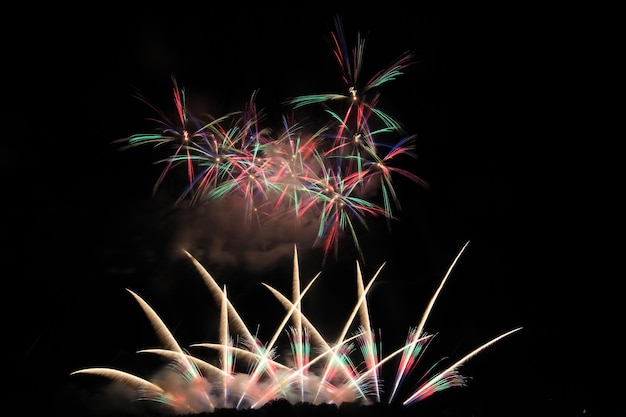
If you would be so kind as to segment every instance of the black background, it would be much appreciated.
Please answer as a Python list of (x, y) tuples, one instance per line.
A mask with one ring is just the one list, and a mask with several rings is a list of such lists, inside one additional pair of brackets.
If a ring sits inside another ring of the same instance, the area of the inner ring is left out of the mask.
[[(149, 325), (125, 288), (138, 291), (173, 329), (182, 346), (215, 338), (208, 321), (218, 312), (198, 276), (178, 250), (183, 243), (220, 282), (228, 282), (233, 300), (250, 327), (272, 328), (272, 313), (262, 281), (288, 292), (292, 258), (288, 250), (271, 265), (257, 266), (253, 258), (264, 253), (243, 254), (232, 237), (234, 264), (215, 258), (207, 247), (212, 230), (196, 231), (202, 224), (193, 211), (178, 212), (170, 206), (175, 191), (166, 189), (155, 198), (151, 193), (160, 172), (150, 148), (120, 151), (112, 141), (153, 127), (146, 119), (155, 115), (133, 96), (139, 91), (160, 109), (171, 107), (172, 73), (199, 106), (219, 115), (238, 108), (259, 88), (258, 105), (276, 117), (282, 100), (299, 95), (339, 90), (339, 73), (326, 40), (335, 15), (340, 14), (349, 40), (359, 31), (367, 37), (366, 67), (372, 75), (406, 50), (414, 51), (417, 62), (407, 73), (385, 86), (380, 105), (417, 135), (418, 158), (410, 168), (430, 183), (428, 190), (400, 181), (398, 187), (403, 210), (390, 229), (376, 220), (361, 238), (365, 255), (364, 276), (369, 277), (382, 262), (387, 262), (371, 300), (372, 324), (384, 331), (383, 343), (402, 342), (410, 325), (415, 325), (448, 266), (466, 241), (471, 242), (438, 301), (426, 329), (439, 334), (433, 348), (442, 356), (459, 357), (490, 338), (520, 325), (525, 328), (465, 363), (460, 372), (470, 377), (469, 386), (434, 394), (444, 410), (471, 410), (476, 415), (607, 414), (621, 409), (620, 349), (615, 341), (621, 320), (615, 278), (605, 267), (611, 253), (595, 231), (612, 234), (597, 216), (597, 186), (589, 178), (590, 155), (572, 161), (573, 135), (583, 122), (575, 117), (565, 122), (571, 75), (559, 58), (581, 38), (559, 26), (558, 19), (539, 10), (469, 6), (458, 8), (388, 5), (378, 8), (350, 2), (332, 7), (277, 2), (193, 7), (177, 4), (132, 10), (106, 8), (37, 10), (36, 19), (27, 12), (15, 16), (22, 30), (7, 35), (10, 74), (4, 103), (17, 113), (6, 122), (5, 264), (9, 330), (7, 362), (18, 366), (7, 379), (24, 412), (80, 409), (95, 404), (93, 393), (69, 372), (90, 366), (120, 366), (139, 371), (135, 351), (158, 343)], [(299, 246), (303, 280), (323, 270), (312, 313), (332, 335), (352, 301), (356, 258), (349, 242), (338, 258), (322, 264), (319, 250)]]

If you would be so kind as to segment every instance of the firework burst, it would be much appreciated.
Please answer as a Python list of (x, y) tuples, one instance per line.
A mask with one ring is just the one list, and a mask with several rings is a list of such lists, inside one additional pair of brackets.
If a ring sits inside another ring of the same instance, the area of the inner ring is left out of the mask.
[[(256, 107), (257, 95), (256, 90), (241, 110), (218, 117), (194, 115), (186, 105), (186, 91), (173, 79), (174, 118), (169, 116), (140, 96), (160, 117), (149, 119), (157, 125), (154, 132), (133, 135), (115, 142), (124, 142), (124, 148), (149, 145), (169, 153), (157, 162), (166, 165), (155, 184), (155, 191), (162, 185), (164, 178), (177, 168), (184, 170), (186, 185), (176, 203), (187, 201), (194, 204), (229, 196), (239, 196), (245, 205), (247, 218), (266, 224), (288, 215), (298, 219), (307, 214), (318, 220), (318, 232), (313, 246), (322, 247), (325, 255), (334, 250), (336, 257), (339, 242), (343, 235), (350, 236), (362, 258), (357, 227), (367, 229), (367, 220), (372, 217), (395, 219), (394, 210), (400, 209), (399, 199), (393, 185), (393, 176), (400, 175), (426, 188), (427, 183), (417, 175), (394, 165), (402, 157), (416, 158), (413, 152), (415, 135), (406, 135), (398, 122), (379, 108), (381, 86), (397, 78), (413, 63), (411, 53), (405, 53), (386, 68), (376, 73), (366, 83), (361, 83), (365, 41), (359, 34), (355, 48), (350, 50), (344, 36), (341, 20), (337, 17), (331, 37), (334, 55), (341, 71), (345, 92), (306, 95), (286, 100), (291, 117), (283, 117), (283, 125), (278, 129), (267, 128), (264, 112)], [(305, 126), (295, 117), (314, 105), (322, 107), (325, 117), (318, 126)]]

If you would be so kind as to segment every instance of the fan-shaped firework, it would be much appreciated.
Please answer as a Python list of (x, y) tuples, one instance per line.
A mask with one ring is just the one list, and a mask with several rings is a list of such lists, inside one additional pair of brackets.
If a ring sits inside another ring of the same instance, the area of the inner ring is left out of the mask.
[[(92, 374), (123, 382), (137, 390), (137, 398), (167, 404), (176, 413), (212, 412), (217, 408), (255, 409), (273, 400), (285, 399), (293, 403), (338, 404), (345, 402), (368, 404), (386, 402), (396, 404), (400, 386), (411, 378), (412, 373), (418, 366), (423, 354), (436, 335), (425, 332), (425, 324), (444, 285), (466, 247), (467, 242), (453, 261), (427, 306), (418, 325), (409, 329), (405, 344), (385, 355), (381, 342), (371, 327), (367, 297), (384, 264), (376, 272), (368, 282), (364, 281), (358, 260), (356, 264), (357, 301), (336, 340), (330, 343), (303, 312), (301, 307), (303, 299), (320, 274), (316, 275), (305, 287), (301, 288), (297, 252), (294, 248), (292, 298), (287, 297), (268, 284), (263, 284), (283, 306), (286, 312), (269, 342), (263, 343), (248, 328), (229, 298), (226, 286), (220, 287), (216, 281), (192, 255), (184, 251), (198, 270), (220, 309), (218, 342), (192, 344), (218, 353), (216, 360), (212, 363), (191, 354), (181, 347), (160, 317), (138, 294), (129, 290), (148, 318), (162, 344), (163, 348), (139, 350), (139, 352), (157, 354), (169, 362), (169, 378), (155, 378), (151, 380), (116, 369), (99, 367), (77, 370), (71, 374)], [(467, 380), (459, 372), (459, 368), (472, 357), (498, 341), (522, 329), (519, 327), (504, 333), (483, 344), (442, 370), (436, 370), (442, 361), (428, 368), (417, 382), (417, 389), (400, 400), (403, 405), (409, 406), (447, 388), (464, 386)], [(383, 365), (397, 365), (396, 377), (389, 395), (385, 396), (379, 376)], [(289, 338), (291, 357), (281, 362), (276, 352), (278, 340), (284, 333)]]

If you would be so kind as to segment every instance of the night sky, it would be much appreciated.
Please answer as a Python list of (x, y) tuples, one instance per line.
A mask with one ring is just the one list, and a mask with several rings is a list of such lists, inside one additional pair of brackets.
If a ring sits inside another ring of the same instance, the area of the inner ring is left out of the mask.
[(470, 378), (468, 387), (450, 389), (427, 399), (452, 413), (467, 409), (478, 415), (538, 415), (549, 410), (556, 415), (601, 415), (625, 407), (616, 400), (623, 387), (617, 365), (621, 351), (613, 341), (616, 291), (595, 260), (578, 207), (567, 209), (560, 199), (570, 187), (558, 159), (546, 170), (546, 158), (555, 129), (545, 126), (555, 88), (550, 42), (541, 28), (546, 23), (531, 11), (466, 9), (448, 10), (413, 5), (371, 9), (360, 3), (329, 7), (276, 3), (245, 6), (239, 3), (197, 10), (180, 5), (135, 11), (78, 11), (49, 20), (42, 9), (37, 19), (19, 17), (32, 36), (9, 48), (14, 75), (5, 81), (14, 92), (4, 103), (17, 109), (17, 118), (6, 124), (10, 155), (5, 155), (6, 281), (12, 285), (4, 297), (11, 302), (9, 348), (18, 350), (5, 358), (18, 368), (8, 379), (23, 411), (88, 409), (98, 402), (94, 381), (68, 376), (75, 369), (106, 365), (148, 373), (136, 351), (159, 344), (151, 327), (126, 288), (136, 291), (153, 306), (184, 347), (217, 337), (213, 325), (219, 310), (181, 249), (190, 251), (220, 283), (228, 284), (233, 303), (250, 328), (274, 331), (277, 303), (262, 286), (263, 281), (289, 294), (294, 242), (298, 247), (303, 281), (323, 272), (308, 304), (314, 321), (331, 335), (337, 332), (354, 300), (356, 253), (349, 237), (342, 241), (339, 255), (325, 260), (309, 239), (274, 224), (262, 243), (229, 206), (176, 208), (172, 204), (181, 191), (172, 180), (154, 196), (151, 191), (162, 169), (150, 145), (122, 151), (115, 140), (152, 129), (155, 112), (135, 97), (140, 94), (161, 110), (172, 111), (172, 74), (188, 94), (189, 106), (216, 115), (239, 109), (257, 89), (257, 106), (267, 110), (269, 125), (279, 128), (283, 100), (305, 94), (339, 91), (343, 85), (327, 39), (339, 14), (351, 44), (359, 31), (367, 40), (363, 72), (366, 79), (406, 51), (413, 51), (416, 63), (404, 74), (382, 88), (380, 106), (416, 135), (416, 155), (406, 167), (430, 183), (428, 189), (400, 179), (397, 188), (402, 209), (391, 223), (372, 218), (360, 236), (365, 262), (361, 264), (366, 279), (384, 262), (385, 266), (369, 300), (373, 326), (383, 331), (383, 345), (397, 346), (420, 318), (427, 303), (458, 251), (471, 241), (438, 300), (426, 329), (438, 333), (431, 354), (455, 359), (497, 335), (520, 326), (525, 328), (465, 363), (460, 373)]

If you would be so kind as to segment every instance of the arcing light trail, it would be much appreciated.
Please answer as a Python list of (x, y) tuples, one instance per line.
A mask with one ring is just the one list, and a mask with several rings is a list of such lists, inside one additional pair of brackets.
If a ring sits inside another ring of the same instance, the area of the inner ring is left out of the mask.
[[(177, 414), (208, 412), (223, 408), (256, 409), (276, 399), (286, 399), (292, 403), (337, 404), (347, 402), (367, 405), (380, 402), (395, 403), (401, 385), (407, 381), (418, 366), (427, 347), (436, 336), (425, 331), (425, 325), (442, 289), (468, 242), (463, 247), (451, 265), (429, 303), (418, 326), (409, 330), (405, 345), (384, 356), (381, 342), (371, 328), (367, 296), (384, 265), (379, 268), (368, 283), (364, 282), (359, 263), (356, 263), (358, 299), (336, 342), (329, 343), (301, 310), (301, 302), (313, 283), (318, 279), (319, 273), (301, 290), (297, 251), (294, 246), (292, 295), (290, 299), (268, 284), (264, 284), (287, 311), (269, 343), (263, 343), (250, 331), (229, 299), (226, 287), (220, 287), (212, 276), (189, 252), (185, 252), (200, 274), (220, 308), (219, 343), (197, 343), (190, 346), (216, 350), (219, 354), (215, 365), (189, 353), (181, 347), (165, 324), (151, 307), (135, 292), (128, 290), (145, 313), (163, 346), (157, 349), (145, 349), (138, 352), (157, 354), (169, 362), (169, 379), (159, 378), (148, 379), (116, 369), (103, 367), (83, 368), (71, 374), (91, 374), (119, 381), (137, 390), (137, 399), (154, 401), (168, 406)], [(448, 388), (466, 386), (466, 378), (459, 373), (459, 368), (470, 359), (491, 345), (523, 328), (518, 327), (501, 334), (473, 350), (443, 370), (436, 372), (438, 363), (430, 367), (419, 380), (419, 386), (400, 402), (405, 406), (409, 406)], [(395, 380), (391, 394), (385, 399), (379, 377), (382, 365), (398, 363)], [(276, 351), (276, 343), (283, 332), (289, 337), (292, 356), (287, 362), (280, 362)], [(235, 328), (237, 335), (229, 334)]]
[[(313, 245), (323, 247), (325, 256), (332, 248), (337, 255), (339, 240), (346, 231), (363, 257), (358, 238), (358, 224), (367, 229), (367, 219), (372, 216), (395, 219), (394, 210), (401, 208), (391, 176), (400, 175), (424, 187), (428, 184), (417, 175), (394, 164), (403, 156), (413, 157), (415, 135), (406, 135), (399, 122), (378, 108), (381, 86), (397, 78), (413, 63), (411, 53), (404, 53), (385, 69), (378, 72), (365, 83), (361, 83), (365, 41), (359, 34), (355, 48), (349, 51), (343, 32), (341, 20), (336, 18), (336, 32), (331, 32), (333, 52), (341, 71), (345, 92), (307, 95), (286, 100), (284, 104), (292, 107), (290, 117), (283, 116), (283, 125), (274, 136), (272, 128), (262, 126), (266, 122), (264, 112), (256, 107), (256, 90), (242, 110), (219, 117), (206, 116), (201, 118), (191, 112), (186, 103), (186, 94), (173, 76), (173, 95), (176, 116), (173, 120), (143, 97), (138, 97), (159, 115), (155, 132), (135, 134), (120, 140), (126, 148), (149, 144), (170, 153), (160, 161), (165, 166), (155, 185), (155, 191), (175, 168), (183, 167), (187, 184), (176, 203), (188, 200), (193, 204), (236, 194), (244, 200), (247, 217), (260, 223), (276, 221), (286, 215), (298, 220), (307, 214), (318, 221), (318, 231)], [(319, 104), (328, 118), (317, 126), (305, 126), (295, 119), (296, 112)]]

